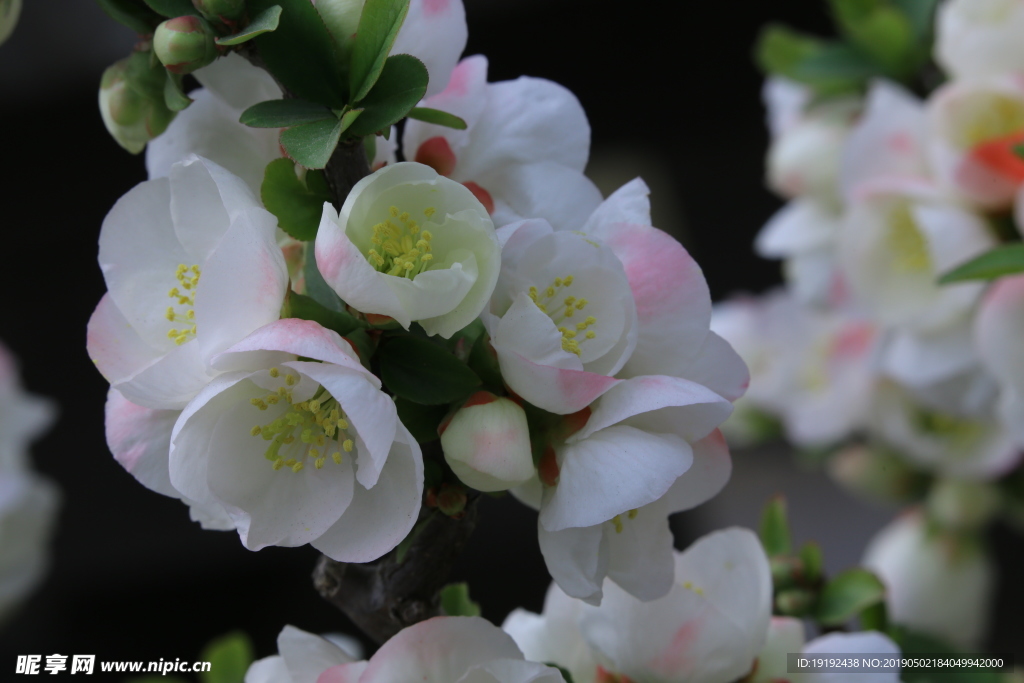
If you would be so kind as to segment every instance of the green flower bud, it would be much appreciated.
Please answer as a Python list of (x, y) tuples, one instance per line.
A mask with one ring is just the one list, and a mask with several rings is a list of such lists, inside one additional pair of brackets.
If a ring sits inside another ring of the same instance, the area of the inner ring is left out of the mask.
[(231, 23), (236, 21), (243, 15), (245, 8), (245, 0), (192, 0), (193, 5), (207, 20), (225, 23)]
[(153, 47), (157, 57), (167, 70), (177, 74), (187, 74), (211, 63), (217, 55), (214, 31), (206, 21), (193, 15), (189, 15), (167, 20), (158, 26), (153, 36)]
[(13, 31), (16, 25), (20, 14), (21, 6), (21, 0), (0, 0), (0, 44), (4, 43)]
[(101, 116), (109, 133), (122, 147), (133, 154), (141, 152), (149, 141), (165, 131), (175, 114), (167, 108), (162, 96), (162, 87), (156, 88), (154, 75), (166, 79), (166, 74), (162, 68), (150, 69), (148, 63), (150, 56), (148, 52), (137, 52), (109, 67), (102, 76), (99, 94), (99, 105)]
[(777, 612), (785, 616), (793, 616), (797, 617), (806, 615), (810, 610), (815, 600), (814, 595), (807, 591), (800, 589), (789, 589), (778, 592), (775, 598), (775, 603)]

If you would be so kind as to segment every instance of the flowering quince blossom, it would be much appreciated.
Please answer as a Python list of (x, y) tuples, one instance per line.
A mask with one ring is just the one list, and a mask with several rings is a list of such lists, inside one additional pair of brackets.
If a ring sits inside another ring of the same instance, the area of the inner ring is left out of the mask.
[(209, 365), (210, 360), (254, 330), (279, 318), (287, 287), (287, 274), (284, 259), (275, 237), (277, 219), (262, 208), (243, 181), (205, 159), (192, 157), (172, 167), (170, 177), (143, 182), (119, 200), (107, 216), (101, 229), (99, 260), (108, 289), (89, 321), (87, 340), (88, 353), (106, 379), (132, 403), (154, 409), (182, 409), (217, 373)]
[(418, 322), (428, 334), (448, 338), (472, 322), (486, 305), (497, 280), (501, 263), (500, 248), (487, 211), (467, 188), (440, 175), (428, 166), (410, 161), (385, 167), (359, 181), (351, 190), (339, 214), (326, 202), (315, 245), (316, 264), (328, 285), (352, 307), (362, 312), (392, 317), (407, 330), (413, 321)]
[(425, 683), (561, 683), (562, 677), (558, 670), (533, 661), (526, 661), (513, 639), (485, 620), (477, 617), (435, 617), (404, 629), (389, 640), (367, 661), (355, 661), (332, 643), (289, 626), (284, 629), (278, 639), (280, 654), (255, 662), (246, 674), (245, 683), (404, 683), (415, 680)]
[[(545, 603), (545, 614), (539, 617), (520, 610), (511, 613), (504, 626), (530, 659), (545, 658), (571, 669), (575, 680), (583, 682), (614, 680), (719, 683), (733, 682), (749, 673), (764, 642), (771, 612), (772, 588), (768, 561), (756, 536), (746, 529), (731, 528), (704, 536), (684, 552), (674, 554), (674, 578), (670, 593), (659, 599), (643, 603), (609, 582), (605, 586), (606, 595), (600, 607), (571, 603), (552, 588)], [(550, 645), (555, 642), (567, 646), (560, 657)], [(582, 650), (582, 642), (591, 648), (589, 655)]]
[(801, 652), (806, 655), (859, 654), (898, 656), (902, 653), (899, 648), (890, 638), (876, 631), (869, 631), (853, 633), (830, 633), (805, 643), (804, 625), (800, 619), (785, 617), (772, 617), (764, 647), (758, 655), (756, 667), (750, 683), (874, 683), (899, 683), (899, 672), (845, 673), (839, 671), (796, 674), (788, 673), (788, 653)]
[(1018, 448), (1024, 448), (1024, 355), (1020, 342), (1024, 329), (1024, 276), (1017, 275), (998, 280), (986, 293), (975, 320), (974, 337), (982, 363), (1000, 381), (1002, 393), (999, 404), (999, 412)]
[(956, 79), (975, 80), (1004, 73), (1024, 71), (1024, 48), (1018, 39), (1024, 28), (1024, 7), (1016, 0), (948, 0), (938, 6), (934, 54), (937, 62)]
[(918, 511), (911, 511), (901, 516), (877, 534), (866, 548), (863, 565), (876, 573), (887, 586), (886, 605), (892, 621), (935, 636), (965, 648), (976, 647), (984, 636), (994, 584), (994, 570), (991, 559), (984, 550), (957, 541), (954, 536), (947, 536), (928, 528), (924, 516)]
[(421, 105), (451, 112), (466, 121), (467, 128), (463, 131), (409, 119), (403, 132), (402, 148), (406, 158), (429, 165), (441, 174), (466, 185), (489, 211), (497, 227), (527, 218), (542, 218), (559, 228), (579, 229), (590, 212), (602, 201), (599, 190), (582, 174), (589, 155), (590, 125), (578, 100), (570, 91), (551, 81), (527, 77), (491, 84), (487, 84), (487, 59), (481, 55), (463, 59), (453, 72), (446, 90), (423, 101)]
[(184, 409), (173, 427), (169, 457), (170, 484), (184, 496), (206, 507), (220, 506), (233, 521), (245, 546), (254, 551), (269, 545), (296, 546), (309, 543), (334, 560), (368, 563), (394, 548), (411, 529), (419, 511), (424, 469), (419, 446), (398, 419), (394, 402), (380, 390), (380, 380), (361, 366), (351, 346), (335, 333), (307, 320), (283, 319), (263, 327), (213, 359), (213, 365), (227, 372), (213, 379)]

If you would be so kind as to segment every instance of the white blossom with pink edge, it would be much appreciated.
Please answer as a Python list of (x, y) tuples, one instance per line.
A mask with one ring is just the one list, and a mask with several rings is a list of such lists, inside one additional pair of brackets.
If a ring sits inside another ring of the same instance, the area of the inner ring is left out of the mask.
[(1018, 40), (1024, 29), (1024, 6), (1016, 0), (948, 0), (938, 5), (934, 56), (939, 65), (954, 78), (960, 80), (977, 80), (996, 75), (1024, 71), (1024, 45)]
[[(721, 410), (721, 404), (671, 405), (682, 403), (678, 386), (659, 391), (643, 384), (643, 378), (619, 386), (600, 401), (589, 423), (567, 443), (550, 449), (541, 460), (539, 480), (512, 491), (521, 501), (540, 510), (538, 530), (539, 545), (552, 578), (567, 594), (593, 604), (600, 604), (606, 577), (640, 600), (653, 600), (666, 594), (672, 585), (672, 538), (668, 515), (690, 509), (712, 498), (725, 486), (731, 473), (731, 460), (722, 433), (715, 431), (701, 439), (694, 440), (704, 429), (692, 430), (702, 418)], [(647, 405), (628, 407), (628, 400), (639, 398)]]
[(994, 587), (995, 571), (992, 560), (984, 549), (957, 540), (929, 527), (922, 512), (914, 510), (904, 514), (879, 532), (866, 547), (863, 565), (877, 573), (887, 587), (886, 604), (890, 619), (895, 623), (910, 627), (964, 648), (976, 647), (985, 635)]
[(169, 460), (170, 484), (185, 497), (207, 508), (221, 507), (233, 521), (245, 546), (253, 551), (271, 545), (294, 547), (308, 543), (336, 561), (370, 562), (394, 548), (410, 532), (419, 511), (423, 482), (423, 464), (419, 446), (398, 419), (394, 402), (380, 390), (380, 380), (362, 367), (350, 345), (338, 335), (310, 321), (284, 319), (264, 326), (213, 359), (214, 366), (226, 372), (213, 380), (183, 410), (172, 430)]
[(22, 386), (16, 359), (6, 346), (0, 343), (0, 471), (24, 470), (28, 468), (28, 446), (52, 424), (56, 415), (55, 407), (49, 400), (27, 393)]
[[(252, 663), (245, 675), (244, 683), (316, 683), (319, 676), (330, 668), (345, 664), (350, 664), (357, 668), (358, 657), (353, 656), (352, 649), (344, 649), (331, 640), (288, 625), (284, 627), (277, 638), (278, 654), (267, 657)], [(359, 645), (353, 641), (352, 645)]]
[[(402, 630), (383, 645), (368, 661), (340, 664), (325, 671), (316, 679), (316, 683), (405, 683), (416, 680), (425, 683), (562, 683), (560, 671), (547, 665), (525, 660), (513, 638), (480, 617), (435, 617)], [(245, 683), (262, 683), (248, 678)]]
[(487, 312), (483, 316), (507, 386), (532, 404), (559, 415), (580, 411), (622, 380), (645, 375), (665, 375), (692, 380), (731, 400), (743, 395), (749, 377), (745, 366), (727, 342), (710, 330), (711, 304), (707, 283), (698, 265), (675, 239), (651, 226), (648, 187), (638, 178), (619, 189), (589, 216), (579, 232), (553, 229), (546, 221), (529, 220), (500, 228), (502, 269)]
[(702, 537), (682, 553), (675, 553), (671, 592), (659, 599), (643, 603), (610, 582), (605, 582), (605, 598), (599, 608), (577, 602), (575, 606), (553, 588), (549, 592), (544, 614), (538, 617), (522, 611), (514, 612), (505, 624), (529, 658), (549, 657), (557, 653), (549, 648), (548, 635), (568, 649), (549, 660), (581, 673), (580, 682), (608, 680), (608, 676), (624, 676), (633, 681), (668, 683), (729, 683), (749, 674), (764, 643), (771, 613), (772, 589), (768, 560), (756, 536), (747, 529), (731, 528)]
[(326, 202), (315, 244), (316, 263), (327, 284), (348, 304), (361, 312), (389, 316), (408, 329), (412, 322), (418, 322), (428, 334), (448, 338), (477, 318), (492, 294), (501, 264), (500, 248), (488, 212), (465, 186), (437, 174), (432, 168), (412, 161), (385, 167), (357, 182), (338, 213)]
[(1020, 343), (1024, 335), (1024, 276), (1017, 275), (998, 279), (985, 294), (975, 319), (974, 340), (982, 363), (999, 381), (1001, 389), (999, 412), (1003, 423), (1010, 432), (1017, 448), (1024, 448), (1024, 349)]
[(288, 283), (285, 261), (275, 239), (276, 218), (262, 208), (247, 186), (238, 178), (210, 161), (194, 156), (172, 167), (170, 177), (143, 182), (119, 200), (108, 214), (101, 229), (99, 260), (108, 289), (89, 321), (86, 344), (91, 358), (111, 385), (133, 403), (155, 409), (182, 409), (216, 374), (209, 361), (254, 330), (279, 318)]
[(468, 125), (463, 131), (412, 120), (407, 121), (401, 142), (405, 158), (429, 165), (439, 173), (468, 186), (482, 202), (498, 227), (527, 218), (542, 218), (561, 229), (579, 229), (590, 212), (602, 201), (599, 190), (582, 174), (589, 155), (590, 127), (582, 107), (573, 93), (551, 81), (529, 77), (487, 84), (487, 59), (480, 55), (461, 60), (445, 90), (420, 104), (459, 115)]

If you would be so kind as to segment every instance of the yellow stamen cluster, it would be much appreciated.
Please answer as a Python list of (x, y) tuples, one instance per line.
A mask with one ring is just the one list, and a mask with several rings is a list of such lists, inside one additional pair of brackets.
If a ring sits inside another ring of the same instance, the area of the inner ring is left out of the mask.
[[(621, 515), (616, 515), (611, 521), (615, 529), (615, 533), (622, 533), (624, 526)], [(638, 509), (632, 509), (628, 511), (627, 516), (629, 520), (635, 519), (638, 513)]]
[[(556, 277), (550, 286), (541, 291), (535, 286), (530, 287), (529, 296), (542, 312), (547, 313), (557, 325), (575, 316), (577, 312), (583, 311), (589, 303), (587, 299), (569, 295), (556, 302), (556, 296), (560, 297), (561, 291), (571, 286), (574, 281), (574, 275), (563, 277)], [(559, 325), (557, 329), (562, 334), (562, 349), (578, 356), (581, 354), (580, 344), (587, 339), (596, 338), (596, 332), (588, 329), (597, 322), (595, 316), (588, 316), (582, 321), (574, 324)], [(582, 338), (576, 338), (583, 332)]]
[(170, 306), (166, 309), (165, 316), (168, 321), (186, 324), (184, 328), (171, 328), (166, 335), (175, 341), (176, 345), (181, 345), (195, 336), (196, 330), (194, 308), (196, 288), (200, 279), (201, 271), (198, 265), (188, 266), (184, 264), (179, 264), (176, 270), (176, 276), (179, 286), (173, 288), (168, 292), (168, 296), (177, 301), (177, 306), (186, 307), (184, 311), (178, 312), (175, 306)]
[[(349, 423), (339, 403), (321, 386), (313, 398), (306, 401), (294, 402), (291, 388), (298, 382), (298, 376), (286, 373), (283, 378), (284, 383), (266, 396), (250, 399), (250, 403), (260, 410), (267, 410), (272, 406), (286, 401), (290, 406), (284, 414), (267, 424), (254, 426), (249, 434), (271, 442), (264, 455), (272, 464), (274, 470), (287, 468), (296, 473), (304, 469), (307, 457), (311, 459), (315, 468), (320, 469), (325, 465), (329, 456), (337, 465), (343, 462), (343, 453), (351, 453), (354, 448), (354, 442), (347, 432)], [(279, 368), (271, 368), (269, 373), (272, 378), (278, 378), (282, 375)]]
[[(371, 241), (375, 246), (367, 252), (367, 259), (374, 268), (389, 275), (412, 278), (429, 268), (434, 258), (431, 243), (433, 236), (428, 230), (424, 230), (411, 218), (409, 213), (400, 211), (397, 206), (390, 206), (389, 211), (390, 217), (384, 221), (374, 225)], [(423, 211), (427, 219), (434, 215), (437, 209), (430, 207)]]

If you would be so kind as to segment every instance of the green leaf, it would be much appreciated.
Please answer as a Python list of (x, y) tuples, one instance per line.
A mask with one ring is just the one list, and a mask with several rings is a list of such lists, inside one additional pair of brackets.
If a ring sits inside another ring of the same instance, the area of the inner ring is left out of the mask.
[(906, 16), (917, 39), (925, 49), (930, 49), (930, 44), (934, 23), (934, 15), (938, 0), (891, 0), (893, 6), (897, 8)]
[(140, 5), (133, 0), (97, 0), (98, 4), (107, 15), (116, 21), (140, 34), (150, 34), (161, 21), (160, 17), (146, 7)]
[(428, 82), (427, 69), (421, 61), (411, 55), (395, 55), (388, 58), (380, 77), (371, 91), (358, 105), (364, 109), (362, 114), (350, 128), (348, 134), (354, 137), (372, 134), (378, 131), (389, 131), (390, 126), (402, 119), (424, 96)]
[(381, 75), (393, 44), (409, 10), (410, 0), (366, 0), (360, 19), (352, 52), (349, 76), (349, 88), (353, 102), (359, 102), (368, 94)]
[(545, 665), (550, 667), (555, 668), (560, 672), (565, 683), (574, 683), (573, 677), (569, 671), (565, 668), (555, 663), (551, 662), (544, 662)]
[(777, 24), (764, 27), (758, 40), (755, 57), (760, 67), (769, 74), (782, 76), (811, 86), (819, 95), (826, 96), (862, 89), (867, 79), (882, 73), (881, 67), (865, 54), (847, 44), (836, 41), (827, 42)]
[(819, 50), (823, 43), (820, 39), (798, 32), (786, 26), (777, 24), (769, 24), (762, 29), (757, 41), (755, 51), (755, 59), (761, 69), (768, 74), (790, 77), (795, 66)]
[(820, 545), (810, 540), (802, 546), (799, 555), (803, 568), (804, 577), (807, 581), (812, 583), (817, 581), (822, 577), (824, 568), (823, 554)]
[(253, 648), (249, 637), (244, 633), (236, 631), (225, 635), (211, 641), (204, 649), (198, 660), (211, 662), (210, 672), (200, 673), (200, 682), (205, 683), (243, 683), (245, 674), (254, 659)]
[(297, 97), (328, 106), (332, 109), (341, 109), (345, 104), (345, 89), (337, 59), (337, 48), (320, 15), (309, 0), (247, 0), (249, 14), (259, 15), (278, 4), (282, 9), (277, 29), (254, 37), (254, 42), (271, 74)]
[(838, 575), (824, 587), (819, 597), (815, 612), (816, 619), (825, 626), (838, 626), (844, 624), (863, 611), (883, 601), (885, 597), (885, 586), (872, 572), (862, 568), (853, 568)]
[(467, 362), (468, 366), (480, 377), (486, 389), (496, 393), (502, 393), (504, 389), (504, 384), (497, 358), (496, 353), (490, 343), (490, 336), (485, 332), (475, 340)]
[(438, 405), (450, 403), (465, 397), (481, 384), (480, 378), (468, 367), (443, 348), (426, 339), (410, 336), (399, 336), (388, 341), (381, 347), (379, 355), (381, 378), (386, 387), (395, 395), (423, 405)]
[(344, 303), (326, 282), (316, 266), (313, 242), (307, 242), (305, 246), (305, 261), (303, 271), (306, 294), (322, 306), (329, 310), (343, 312), (347, 311)]
[(265, 33), (274, 31), (278, 28), (282, 9), (280, 5), (274, 5), (262, 11), (241, 31), (232, 35), (217, 38), (215, 42), (219, 45), (231, 46), (243, 43)]
[(349, 335), (356, 330), (364, 328), (364, 324), (359, 320), (347, 312), (332, 311), (323, 306), (310, 297), (293, 292), (289, 292), (290, 317), (314, 321), (326, 328), (333, 330), (343, 336)]
[(376, 349), (376, 343), (374, 339), (370, 337), (365, 329), (357, 329), (344, 336), (355, 348), (358, 354), (360, 361), (366, 369), (371, 369), (371, 359)]
[(471, 600), (468, 583), (462, 582), (445, 585), (440, 592), (441, 609), (446, 616), (460, 616), (477, 617), (481, 615), (481, 610), (479, 604)]
[(282, 99), (260, 102), (250, 107), (243, 112), (239, 120), (243, 124), (251, 127), (262, 128), (281, 128), (335, 118), (330, 109), (318, 104), (299, 99)]
[(305, 183), (296, 176), (295, 164), (289, 159), (281, 158), (273, 161), (267, 166), (261, 186), (261, 198), (265, 207), (278, 218), (279, 227), (297, 240), (308, 241), (315, 239), (322, 214), (324, 202), (329, 201), (330, 196), (321, 174), (314, 171), (307, 171)]
[(423, 107), (415, 107), (408, 112), (408, 117), (414, 119), (433, 124), (447, 127), (459, 130), (465, 130), (468, 124), (461, 118), (450, 113), (435, 109)]
[(340, 139), (342, 122), (333, 118), (294, 126), (283, 131), (280, 138), (280, 142), (290, 157), (295, 161), (310, 169), (323, 169), (327, 164)]
[(191, 0), (144, 0), (145, 4), (158, 14), (166, 18), (172, 18), (189, 15), (199, 15)]
[(194, 101), (184, 93), (180, 76), (168, 72), (164, 87), (164, 101), (168, 109), (172, 111), (180, 111), (186, 108)]
[(439, 438), (437, 431), (439, 425), (447, 414), (448, 410), (447, 406), (428, 406), (418, 404), (400, 397), (395, 401), (400, 421), (405, 425), (413, 436), (421, 445), (435, 441)]
[(364, 110), (360, 108), (350, 109), (341, 116), (341, 132), (344, 133), (356, 120), (363, 112)]
[(878, 0), (831, 0), (834, 15), (840, 28), (853, 45), (884, 67), (889, 74), (901, 76), (916, 65), (915, 53), (917, 40), (910, 19), (903, 12)]
[(939, 284), (946, 284), (976, 280), (992, 280), (1003, 276), (1015, 274), (1024, 271), (1024, 244), (1020, 243), (1003, 245), (970, 260), (940, 277)]
[(862, 53), (850, 46), (842, 43), (830, 43), (822, 46), (819, 50), (800, 61), (794, 68), (792, 72), (793, 77), (804, 82), (853, 81), (862, 81), (880, 74), (878, 66)]
[(759, 535), (767, 556), (785, 555), (791, 553), (791, 540), (787, 517), (785, 497), (777, 496), (770, 500), (763, 510), (760, 522)]

